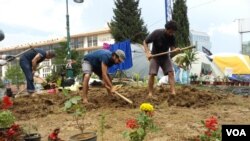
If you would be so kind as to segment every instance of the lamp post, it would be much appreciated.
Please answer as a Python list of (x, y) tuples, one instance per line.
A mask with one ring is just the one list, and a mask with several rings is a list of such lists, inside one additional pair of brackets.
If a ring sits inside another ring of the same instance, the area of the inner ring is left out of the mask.
[[(67, 59), (69, 64), (71, 60), (71, 54), (70, 39), (70, 28), (69, 19), (68, 4), (68, 0), (66, 0), (66, 21), (67, 37)], [(67, 69), (67, 77), (73, 78), (73, 72), (72, 67), (65, 68)], [(74, 2), (78, 3), (82, 3), (85, 1), (83, 0), (74, 0)], [(69, 66), (68, 64), (67, 66)]]

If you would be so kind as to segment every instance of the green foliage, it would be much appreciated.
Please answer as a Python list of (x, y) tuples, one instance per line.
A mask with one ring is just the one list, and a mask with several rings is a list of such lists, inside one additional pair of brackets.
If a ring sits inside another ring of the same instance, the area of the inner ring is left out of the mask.
[(141, 112), (136, 119), (138, 126), (137, 124), (137, 128), (134, 129), (130, 132), (127, 131), (123, 132), (123, 136), (129, 138), (130, 141), (143, 141), (145, 138), (148, 132), (155, 132), (159, 130), (159, 129), (154, 123), (153, 118), (144, 112)]
[(4, 88), (5, 86), (2, 80), (0, 78), (0, 88)]
[(111, 34), (112, 34), (116, 42), (123, 41), (129, 39), (133, 42), (138, 43), (142, 43), (145, 38), (148, 34), (148, 32), (143, 20), (141, 17), (141, 10), (142, 9), (138, 8), (139, 4), (139, 0), (116, 0), (115, 3), (116, 8), (113, 9), (114, 14), (113, 18), (110, 23), (109, 26), (111, 30)]
[(12, 84), (19, 85), (24, 83), (25, 79), (24, 75), (19, 65), (11, 65), (10, 67), (9, 65), (5, 74), (5, 79), (11, 81)]
[(190, 45), (189, 34), (189, 23), (188, 19), (187, 12), (186, 0), (175, 0), (173, 7), (173, 16), (172, 14), (173, 20), (175, 20), (177, 23), (177, 28), (178, 28), (175, 35), (176, 39), (176, 45), (179, 47), (183, 47), (188, 46)]
[(105, 129), (106, 117), (104, 113), (103, 112), (100, 116), (99, 123), (99, 127), (100, 131), (99, 129), (100, 133), (101, 139), (102, 141), (105, 139), (103, 138), (105, 131)]
[(134, 73), (133, 77), (137, 84), (137, 86), (139, 86), (140, 76), (140, 74), (138, 73)]
[(11, 111), (7, 110), (4, 110), (0, 111), (0, 128), (7, 128), (11, 126), (15, 121), (15, 116), (13, 115)]
[(80, 97), (82, 96), (75, 96), (71, 97), (68, 93), (68, 90), (63, 89), (63, 92), (66, 97), (68, 97), (68, 99), (69, 100), (65, 101), (64, 105), (64, 109), (67, 113), (71, 113), (76, 123), (78, 128), (81, 132), (82, 133), (83, 133), (84, 127), (84, 123), (81, 124), (80, 121), (81, 119), (83, 122), (86, 114), (86, 110), (84, 106), (80, 103), (82, 98)]
[(30, 135), (34, 133), (38, 133), (38, 129), (37, 126), (33, 125), (29, 123), (28, 124), (24, 124), (22, 127), (22, 130), (25, 135)]
[(176, 62), (178, 66), (180, 66), (185, 70), (190, 70), (192, 66), (192, 63), (198, 60), (197, 56), (197, 52), (192, 50), (187, 50), (189, 51), (186, 51), (182, 54), (177, 55), (175, 59), (175, 63)]
[[(57, 79), (60, 78), (61, 74), (61, 73), (66, 71), (67, 57), (67, 46), (66, 42), (62, 42), (61, 41), (60, 46), (61, 47), (55, 48), (56, 57), (53, 60), (53, 64), (56, 66), (52, 71), (51, 81), (53, 82), (57, 82)], [(81, 61), (82, 57), (79, 52), (78, 52), (75, 50), (71, 50), (71, 59), (76, 61), (76, 63), (74, 64), (72, 64), (73, 72), (74, 76), (76, 76), (80, 74), (81, 72)]]

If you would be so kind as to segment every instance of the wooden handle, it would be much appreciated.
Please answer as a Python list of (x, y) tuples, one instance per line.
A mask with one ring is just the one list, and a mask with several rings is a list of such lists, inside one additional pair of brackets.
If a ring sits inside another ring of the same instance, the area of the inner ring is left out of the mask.
[[(152, 55), (151, 57), (156, 57), (164, 55), (175, 52), (177, 52), (177, 50), (173, 50), (173, 51), (164, 52)], [(180, 51), (181, 51), (194, 48), (196, 47), (192, 45), (192, 46), (185, 47), (180, 49)]]
[(122, 95), (116, 91), (114, 93), (121, 97), (122, 98), (129, 103), (132, 104), (133, 102), (129, 99)]
[[(33, 49), (31, 45), (30, 48), (14, 56), (16, 58), (29, 51)], [(5, 63), (0, 65), (0, 66), (4, 66), (5, 65), (9, 62), (13, 60), (6, 60), (6, 62)]]
[(18, 57), (27, 52), (33, 49), (31, 45), (30, 48), (14, 56), (17, 57)]

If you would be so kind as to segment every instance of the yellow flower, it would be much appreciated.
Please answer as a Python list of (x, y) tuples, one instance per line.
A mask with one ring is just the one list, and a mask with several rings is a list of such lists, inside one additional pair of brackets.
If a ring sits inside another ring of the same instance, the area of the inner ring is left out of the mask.
[(149, 103), (143, 103), (140, 105), (140, 109), (141, 111), (152, 112), (154, 109), (153, 105), (152, 105)]

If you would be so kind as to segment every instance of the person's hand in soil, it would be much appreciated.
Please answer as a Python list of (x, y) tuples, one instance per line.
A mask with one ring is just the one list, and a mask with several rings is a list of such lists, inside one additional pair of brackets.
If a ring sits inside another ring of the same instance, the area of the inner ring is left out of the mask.
[(117, 91), (119, 88), (120, 90), (120, 86), (115, 85), (117, 86), (112, 86), (111, 91), (113, 93)]

